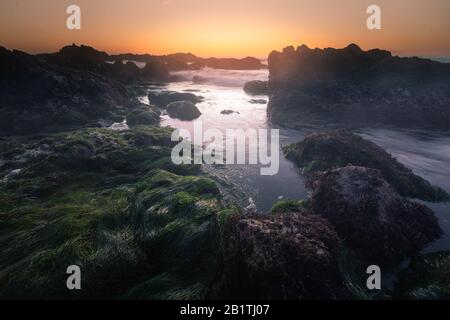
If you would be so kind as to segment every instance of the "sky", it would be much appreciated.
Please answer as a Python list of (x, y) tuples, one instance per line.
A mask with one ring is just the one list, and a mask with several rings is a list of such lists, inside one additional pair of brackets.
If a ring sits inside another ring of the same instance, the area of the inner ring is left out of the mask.
[[(179, 52), (191, 52), (200, 56), (235, 57), (254, 56), (264, 58), (273, 50), (280, 50), (285, 46), (305, 44), (311, 47), (342, 47), (355, 42), (364, 49), (382, 48), (403, 56), (450, 57), (450, 0), (231, 0), (0, 0), (0, 45), (12, 49), (17, 49), (32, 53), (58, 51), (62, 46), (74, 43), (90, 45), (113, 54), (130, 52), (137, 53), (164, 54)], [(81, 30), (70, 30), (66, 29), (67, 7), (73, 3), (81, 7)], [(367, 7), (372, 4), (380, 5), (382, 30), (367, 30)]]

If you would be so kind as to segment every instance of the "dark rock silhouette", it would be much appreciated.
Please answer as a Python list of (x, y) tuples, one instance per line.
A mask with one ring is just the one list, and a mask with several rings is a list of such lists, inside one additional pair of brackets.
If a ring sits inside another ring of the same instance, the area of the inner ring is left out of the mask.
[(353, 44), (343, 49), (310, 49), (304, 45), (297, 48), (287, 47), (281, 52), (273, 51), (269, 57), (269, 63), (271, 99), (269, 105), (269, 114), (274, 122), (292, 124), (316, 121), (330, 121), (348, 124), (363, 124), (394, 125), (404, 127), (450, 128), (450, 65), (420, 58), (402, 58), (392, 56), (390, 52), (377, 49), (365, 51)]
[(203, 97), (191, 93), (185, 92), (162, 91), (157, 93), (150, 93), (148, 96), (150, 103), (156, 106), (161, 108), (165, 108), (169, 103), (179, 101), (189, 101), (195, 104), (203, 101)]
[(176, 101), (178, 102), (173, 102), (168, 104), (166, 107), (167, 113), (168, 113), (170, 117), (175, 118), (182, 120), (189, 121), (196, 119), (201, 116), (201, 113), (195, 105), (190, 101)]
[(132, 54), (123, 54), (112, 56), (112, 58), (122, 60), (129, 60), (141, 62), (156, 62), (165, 65), (170, 71), (189, 70), (198, 70), (207, 67), (215, 69), (240, 70), (254, 70), (268, 68), (259, 59), (252, 57), (247, 57), (242, 59), (230, 58), (204, 58), (198, 57), (190, 53), (180, 53), (158, 56), (146, 54), (142, 55)]
[(139, 125), (154, 125), (159, 123), (160, 118), (160, 114), (159, 112), (152, 109), (148, 106), (143, 105), (139, 108), (137, 108), (129, 113), (126, 118), (128, 126), (133, 127)]
[(0, 134), (22, 134), (56, 130), (84, 125), (106, 118), (114, 118), (118, 115), (125, 113), (128, 108), (128, 92), (122, 84), (99, 73), (48, 62), (45, 58), (34, 56), (18, 51), (10, 51), (1, 47), (0, 52), (0, 111), (2, 115), (0, 119)]
[(263, 99), (252, 99), (251, 98), (250, 103), (255, 104), (267, 104), (268, 101)]
[(434, 187), (427, 181), (416, 175), (408, 168), (399, 162), (384, 150), (375, 144), (347, 130), (333, 130), (309, 135), (301, 142), (287, 146), (283, 149), (286, 157), (294, 162), (300, 167), (304, 168), (303, 172), (309, 175), (319, 171), (325, 171), (342, 167), (350, 164), (380, 170), (384, 178), (403, 196), (420, 199), (428, 201), (448, 201), (450, 197), (445, 191), (438, 187)]
[(349, 166), (322, 173), (311, 185), (313, 192), (311, 203), (314, 212), (326, 218), (335, 228), (347, 247), (354, 251), (359, 259), (365, 262), (388, 268), (398, 264), (405, 258), (418, 252), (425, 246), (442, 235), (438, 222), (432, 211), (423, 205), (401, 197), (389, 184), (378, 170), (353, 166)]
[(235, 113), (239, 114), (240, 113), (232, 110), (222, 110), (221, 113), (223, 115), (229, 115)]
[(246, 83), (244, 86), (244, 91), (249, 94), (254, 95), (263, 95), (268, 93), (268, 84), (266, 81), (262, 81), (256, 80), (255, 81), (251, 81)]

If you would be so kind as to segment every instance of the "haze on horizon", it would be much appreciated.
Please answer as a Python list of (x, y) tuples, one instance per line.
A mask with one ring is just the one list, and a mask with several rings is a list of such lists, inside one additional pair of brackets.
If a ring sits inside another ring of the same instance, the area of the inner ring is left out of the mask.
[[(284, 46), (306, 44), (310, 47), (344, 47), (350, 43), (356, 43), (364, 49), (379, 48), (387, 49), (398, 55), (413, 55), (431, 57), (450, 58), (450, 0), (340, 0), (324, 0), (320, 1), (304, 0), (159, 0), (95, 0), (2, 0), (0, 4), (0, 45), (33, 53), (56, 51), (65, 45), (73, 43), (90, 45), (110, 53), (138, 53), (165, 54), (179, 52), (191, 52), (200, 56), (237, 57), (250, 56), (265, 57), (273, 50), (281, 50)], [(80, 5), (82, 12), (82, 30), (70, 31), (66, 29), (66, 8), (72, 4)], [(369, 31), (366, 26), (366, 8), (372, 4), (380, 5), (382, 12), (382, 30)]]

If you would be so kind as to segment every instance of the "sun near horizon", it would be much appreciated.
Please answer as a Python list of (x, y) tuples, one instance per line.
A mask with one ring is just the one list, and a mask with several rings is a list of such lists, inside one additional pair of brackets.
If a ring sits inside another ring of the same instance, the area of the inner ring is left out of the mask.
[[(112, 54), (123, 53), (133, 53), (166, 54), (180, 52), (191, 52), (199, 56), (236, 57), (253, 56), (264, 58), (273, 50), (279, 50), (288, 45), (306, 44), (310, 47), (344, 47), (350, 43), (356, 43), (364, 49), (379, 48), (390, 50), (395, 54), (450, 58), (450, 20), (448, 16), (450, 9), (450, 1), (442, 0), (421, 1), (417, 0), (377, 0), (310, 1), (296, 0), (208, 0), (136, 0), (132, 1), (118, 0), (65, 0), (56, 2), (52, 0), (3, 0), (0, 6), (0, 44), (10, 49), (17, 49), (32, 53), (52, 52), (72, 43), (89, 45)], [(67, 18), (66, 9), (71, 4), (80, 5), (82, 14), (82, 29), (70, 31), (64, 26)], [(366, 26), (367, 7), (372, 4), (380, 5), (382, 12), (382, 30), (369, 31)]]

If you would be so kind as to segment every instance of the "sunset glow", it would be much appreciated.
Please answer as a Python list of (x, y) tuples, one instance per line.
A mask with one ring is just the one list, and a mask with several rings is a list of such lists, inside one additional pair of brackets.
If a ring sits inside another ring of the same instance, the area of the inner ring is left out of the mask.
[[(31, 52), (43, 52), (54, 51), (65, 45), (73, 43), (84, 43), (112, 53), (127, 52), (161, 54), (189, 51), (201, 56), (243, 56), (252, 55), (264, 58), (271, 50), (304, 43), (311, 47), (342, 47), (352, 42), (357, 43), (364, 49), (378, 47), (390, 50), (397, 54), (442, 57), (450, 57), (450, 20), (448, 16), (450, 9), (450, 0), (421, 1), (417, 0), (380, 0), (376, 2), (382, 8), (382, 30), (370, 31), (366, 28), (366, 8), (375, 1), (370, 0), (318, 1), (286, 0), (207, 0), (135, 0), (131, 1), (117, 0), (66, 0), (62, 1), (46, 0), (2, 0), (0, 15), (0, 44), (9, 48), (15, 48)], [(70, 31), (65, 28), (66, 9), (69, 4), (78, 4), (82, 11), (82, 31)]]

